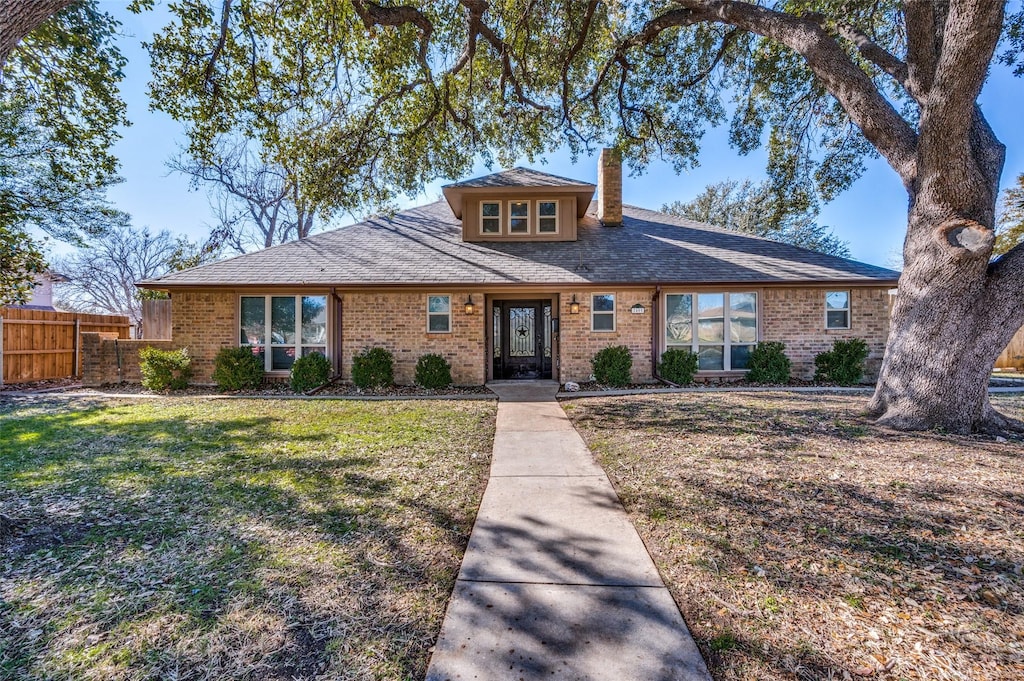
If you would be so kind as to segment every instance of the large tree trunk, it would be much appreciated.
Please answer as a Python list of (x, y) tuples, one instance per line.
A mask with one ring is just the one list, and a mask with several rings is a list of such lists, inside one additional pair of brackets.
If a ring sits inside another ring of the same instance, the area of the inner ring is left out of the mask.
[(11, 52), (23, 38), (36, 29), (52, 15), (75, 2), (75, 0), (0, 0), (0, 68), (4, 65)]
[(957, 181), (955, 186), (947, 186), (948, 178), (937, 177), (913, 198), (904, 252), (906, 263), (892, 315), (890, 333), (877, 388), (869, 408), (881, 424), (903, 430), (940, 429), (955, 433), (1018, 431), (1022, 425), (997, 413), (989, 404), (988, 383), (995, 360), (1024, 321), (1023, 305), (999, 298), (1002, 292), (993, 289), (989, 262), (994, 236), (991, 224), (996, 187), (974, 175), (974, 182)]

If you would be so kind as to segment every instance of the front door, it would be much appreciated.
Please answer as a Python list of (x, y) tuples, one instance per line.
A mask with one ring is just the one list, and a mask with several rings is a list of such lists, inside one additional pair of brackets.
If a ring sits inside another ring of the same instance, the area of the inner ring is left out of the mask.
[(552, 374), (551, 329), (551, 303), (546, 300), (531, 301), (494, 301), (493, 340), (494, 346), (494, 369), (493, 374), (496, 379), (550, 379)]

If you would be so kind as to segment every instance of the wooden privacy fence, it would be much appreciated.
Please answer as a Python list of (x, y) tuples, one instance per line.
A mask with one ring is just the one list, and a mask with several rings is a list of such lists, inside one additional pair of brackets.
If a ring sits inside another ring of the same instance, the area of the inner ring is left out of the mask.
[(17, 383), (78, 376), (81, 371), (81, 332), (102, 332), (115, 333), (124, 340), (130, 337), (130, 325), (127, 316), (86, 314), (0, 307), (0, 383)]
[(172, 311), (170, 299), (142, 300), (142, 333), (141, 338), (150, 339), (172, 339)]
[(1010, 343), (997, 360), (994, 367), (998, 369), (1024, 368), (1024, 327), (1015, 334)]

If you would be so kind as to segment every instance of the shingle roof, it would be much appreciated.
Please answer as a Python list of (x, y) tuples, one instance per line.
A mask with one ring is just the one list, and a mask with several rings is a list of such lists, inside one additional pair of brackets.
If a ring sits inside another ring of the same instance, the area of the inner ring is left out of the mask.
[(829, 282), (892, 284), (899, 276), (897, 272), (626, 205), (622, 227), (604, 227), (596, 220), (594, 204), (580, 222), (577, 242), (462, 242), (462, 226), (444, 201), (440, 201), (312, 236), (302, 240), (171, 274), (144, 284), (157, 288), (178, 286), (303, 285), (340, 286), (352, 285), (441, 284), (491, 285), (616, 283), (621, 284), (680, 284), (735, 283), (766, 284)]
[(443, 188), (485, 188), (518, 186), (525, 187), (554, 187), (563, 186), (568, 187), (595, 186), (592, 184), (523, 167), (516, 167), (511, 169), (446, 185)]

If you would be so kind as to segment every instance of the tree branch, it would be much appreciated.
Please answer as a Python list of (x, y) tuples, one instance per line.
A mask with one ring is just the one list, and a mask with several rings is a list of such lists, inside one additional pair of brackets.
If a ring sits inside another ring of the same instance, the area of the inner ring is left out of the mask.
[(0, 70), (4, 66), (10, 54), (24, 38), (38, 28), (47, 20), (56, 13), (74, 3), (77, 0), (0, 0)]
[(913, 181), (916, 174), (915, 156), (917, 137), (915, 132), (878, 90), (867, 74), (854, 63), (839, 44), (815, 20), (796, 16), (733, 0), (676, 0), (681, 7), (672, 23), (682, 26), (703, 22), (725, 23), (779, 42), (800, 54), (831, 95), (836, 98), (852, 120), (907, 184)]

